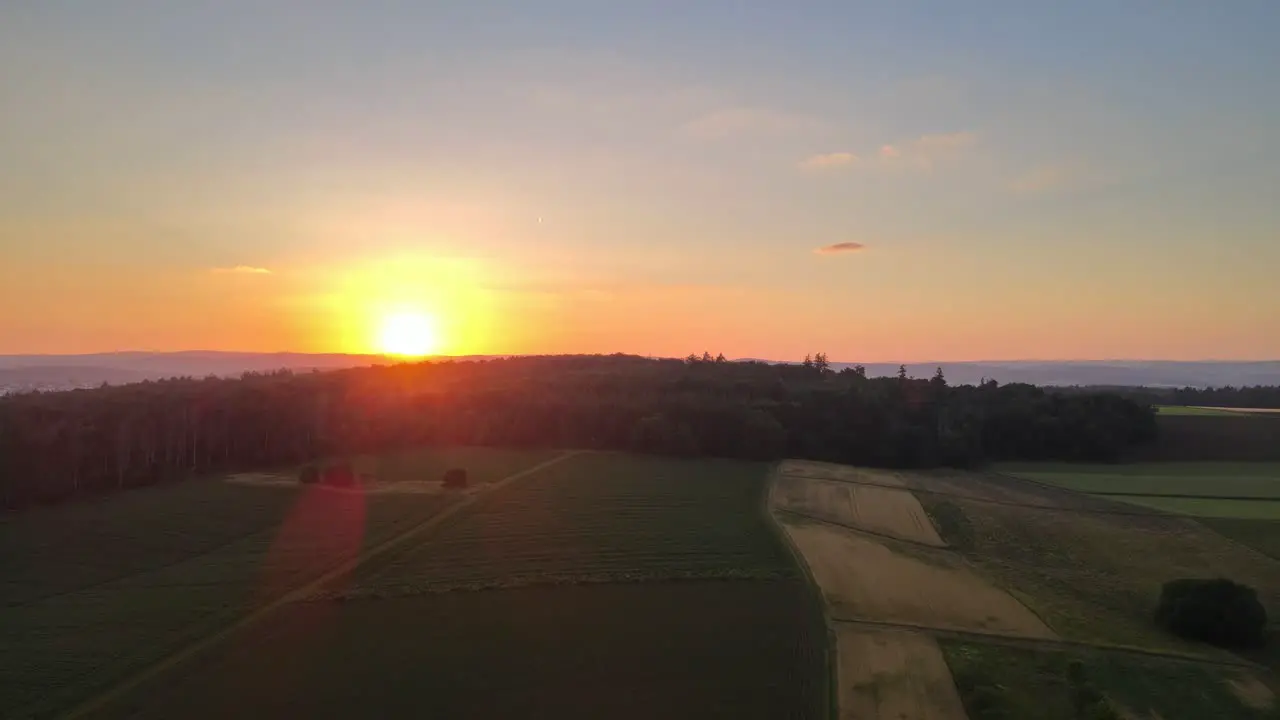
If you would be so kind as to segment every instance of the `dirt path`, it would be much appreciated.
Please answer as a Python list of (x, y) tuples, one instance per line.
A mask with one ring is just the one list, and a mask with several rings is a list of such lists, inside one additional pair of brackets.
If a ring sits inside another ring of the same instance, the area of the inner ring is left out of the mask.
[(345, 577), (361, 564), (385, 555), (412, 539), (437, 527), (481, 498), (527, 476), (564, 461), (586, 451), (568, 451), (551, 459), (520, 471), (485, 486), (483, 492), (477, 492), (446, 508), (439, 513), (365, 551), (358, 557), (348, 561), (288, 591), (245, 615), (240, 619), (152, 664), (82, 703), (63, 715), (64, 718), (80, 718), (90, 716), (147, 682), (206, 651), (240, 631), (264, 619), (284, 606), (312, 595), (335, 581)]

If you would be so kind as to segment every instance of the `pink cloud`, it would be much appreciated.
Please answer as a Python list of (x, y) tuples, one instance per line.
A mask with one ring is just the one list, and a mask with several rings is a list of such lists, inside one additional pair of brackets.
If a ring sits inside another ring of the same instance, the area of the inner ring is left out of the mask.
[(845, 254), (863, 250), (866, 246), (858, 242), (845, 241), (821, 247), (814, 250), (814, 254), (825, 255)]
[(856, 155), (850, 152), (841, 151), (814, 155), (804, 160), (800, 163), (800, 167), (804, 169), (817, 170), (844, 167), (855, 163), (858, 159)]

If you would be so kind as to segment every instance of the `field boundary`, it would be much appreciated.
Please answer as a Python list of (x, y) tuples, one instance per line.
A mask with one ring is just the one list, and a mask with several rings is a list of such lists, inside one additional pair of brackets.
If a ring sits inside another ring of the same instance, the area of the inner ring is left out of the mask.
[[(1069, 507), (1050, 504), (1039, 504), (1005, 501), (964, 494), (917, 487), (900, 487), (862, 481), (821, 479), (831, 482), (886, 488), (939, 497), (943, 497), (996, 506), (1097, 515), (1185, 518), (1189, 517), (1137, 505), (1133, 511), (1119, 509), (1109, 510)], [(1006, 475), (992, 471), (989, 474), (1006, 479), (1036, 485), (1056, 492), (1087, 496), (1092, 494), (1051, 485), (1020, 477)]]
[(858, 618), (833, 617), (832, 622), (842, 625), (854, 625), (885, 629), (894, 629), (926, 633), (938, 638), (971, 641), (997, 645), (1035, 649), (1080, 649), (1132, 655), (1183, 663), (1237, 668), (1258, 671), (1267, 671), (1265, 667), (1242, 658), (1237, 660), (1190, 655), (1128, 646), (1059, 639), (1034, 638), (1023, 636), (939, 628), (933, 626)]
[(826, 669), (824, 698), (825, 706), (822, 715), (830, 720), (838, 720), (839, 706), (838, 700), (839, 674), (836, 629), (827, 603), (819, 585), (801, 551), (774, 513), (773, 495), (777, 479), (782, 475), (779, 463), (763, 487), (761, 509), (770, 529), (791, 555), (793, 563), (799, 568), (811, 602), (821, 616), (826, 640), (823, 650), (824, 665)]
[(576, 456), (591, 451), (581, 450), (568, 450), (554, 457), (489, 484), (483, 492), (472, 494), (412, 527), (388, 539), (310, 580), (283, 593), (254, 609), (249, 610), (238, 620), (182, 648), (142, 669), (98, 694), (83, 701), (60, 716), (69, 719), (89, 716), (159, 675), (191, 659), (240, 631), (262, 620), (281, 608), (296, 601), (305, 599), (335, 580), (349, 573), (366, 561), (373, 560), (397, 548), (414, 537), (433, 529), (486, 496), (523, 478)]

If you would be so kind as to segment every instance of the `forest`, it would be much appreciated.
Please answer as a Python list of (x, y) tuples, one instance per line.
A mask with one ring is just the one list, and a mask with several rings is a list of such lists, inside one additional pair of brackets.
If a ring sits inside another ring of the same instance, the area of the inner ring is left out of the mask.
[(868, 378), (860, 367), (832, 371), (821, 353), (798, 365), (727, 361), (706, 353), (679, 360), (626, 356), (533, 356), (468, 362), (430, 361), (311, 373), (249, 373), (237, 378), (183, 378), (63, 392), (36, 392), (0, 397), (0, 506), (11, 509), (219, 472), (294, 466), (317, 459), (382, 452), (417, 445), (491, 445), (621, 449), (676, 455), (774, 459), (787, 456), (884, 467), (970, 467), (996, 460), (1117, 461), (1129, 448), (1156, 438), (1155, 413), (1147, 403), (1106, 392), (1057, 393), (1022, 384), (950, 386), (940, 370), (932, 378)]
[(1177, 388), (1129, 387), (1086, 387), (1077, 389), (1087, 392), (1111, 392), (1140, 402), (1161, 405), (1194, 406), (1261, 409), (1280, 409), (1280, 386), (1234, 386), (1200, 388), (1189, 387)]

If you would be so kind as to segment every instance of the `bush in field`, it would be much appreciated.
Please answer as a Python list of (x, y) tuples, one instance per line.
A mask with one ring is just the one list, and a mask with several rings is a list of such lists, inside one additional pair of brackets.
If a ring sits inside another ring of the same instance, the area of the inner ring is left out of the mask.
[(458, 489), (465, 488), (468, 483), (468, 475), (466, 469), (454, 468), (449, 470), (444, 474), (443, 481), (443, 487), (451, 489)]
[(321, 478), (319, 469), (314, 466), (306, 466), (301, 469), (298, 478), (299, 482), (303, 484), (315, 484), (319, 482)]
[(1220, 646), (1234, 648), (1255, 646), (1264, 642), (1267, 614), (1254, 589), (1223, 578), (1213, 579), (1179, 579), (1164, 583), (1156, 613), (1156, 621), (1162, 627), (1179, 636)]
[(633, 427), (631, 437), (631, 448), (637, 452), (688, 457), (698, 454), (698, 443), (687, 423), (674, 421), (666, 415), (656, 414), (639, 419)]
[(325, 471), (323, 479), (323, 483), (336, 487), (352, 487), (358, 485), (358, 478), (350, 463), (346, 461), (340, 461), (328, 467)]

